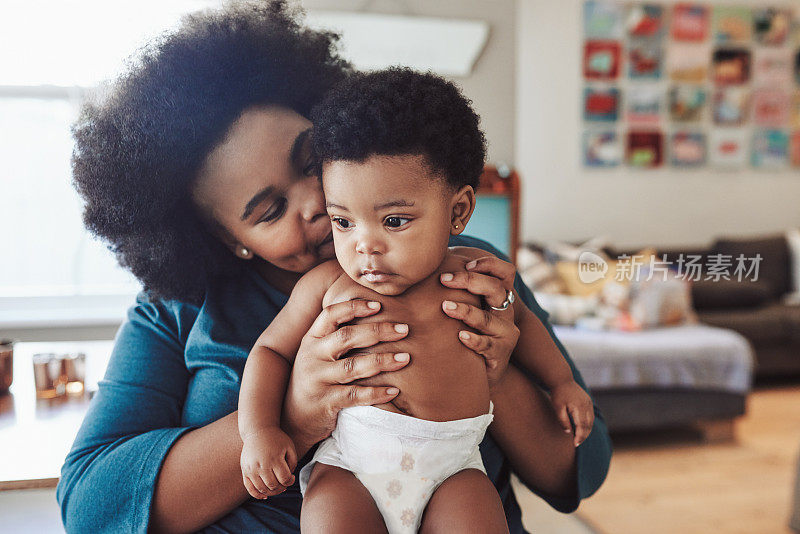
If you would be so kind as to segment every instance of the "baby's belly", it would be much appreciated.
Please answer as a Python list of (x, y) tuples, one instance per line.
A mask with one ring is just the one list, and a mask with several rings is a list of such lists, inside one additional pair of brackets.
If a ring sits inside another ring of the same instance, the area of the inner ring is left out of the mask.
[(370, 353), (387, 352), (392, 353), (407, 352), (411, 355), (410, 363), (400, 370), (386, 373), (358, 381), (363, 385), (396, 386), (401, 392), (391, 403), (377, 407), (429, 420), (443, 421), (468, 418), (487, 413), (489, 405), (489, 393), (485, 364), (483, 358), (465, 347), (458, 339), (458, 332), (465, 327), (462, 323), (447, 317), (437, 308), (440, 317), (430, 317), (426, 320), (409, 321), (388, 309), (377, 316), (361, 319), (360, 323), (387, 321), (409, 323), (410, 332), (406, 338), (396, 342), (379, 344), (364, 350)]

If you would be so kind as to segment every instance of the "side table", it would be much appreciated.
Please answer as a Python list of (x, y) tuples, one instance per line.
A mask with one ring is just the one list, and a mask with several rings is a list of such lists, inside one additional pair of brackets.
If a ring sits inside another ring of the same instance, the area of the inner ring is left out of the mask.
[[(105, 371), (114, 341), (89, 341), (85, 342), (21, 342), (14, 346), (14, 378), (9, 394), (0, 395), (0, 491), (4, 490), (55, 487), (60, 475), (60, 469), (80, 426), (89, 405), (90, 399)], [(37, 399), (34, 385), (32, 355), (39, 353), (68, 353), (81, 352), (86, 353), (86, 375), (84, 392), (77, 396), (70, 396), (51, 399)]]

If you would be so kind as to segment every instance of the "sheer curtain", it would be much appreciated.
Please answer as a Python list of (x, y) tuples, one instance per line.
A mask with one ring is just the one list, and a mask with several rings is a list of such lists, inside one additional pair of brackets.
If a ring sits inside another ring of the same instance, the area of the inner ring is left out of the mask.
[(174, 25), (184, 13), (218, 5), (220, 1), (200, 0), (173, 0), (164, 3), (151, 0), (124, 1), (66, 0), (59, 2), (36, 0), (10, 0), (0, 5), (0, 114), (0, 332), (5, 328), (60, 326), (76, 324), (110, 324), (119, 321), (140, 286), (132, 276), (118, 266), (112, 254), (82, 228), (80, 200), (71, 185), (70, 157), (73, 145), (70, 129), (85, 95), (104, 80), (114, 78), (124, 66), (125, 60), (143, 43)]

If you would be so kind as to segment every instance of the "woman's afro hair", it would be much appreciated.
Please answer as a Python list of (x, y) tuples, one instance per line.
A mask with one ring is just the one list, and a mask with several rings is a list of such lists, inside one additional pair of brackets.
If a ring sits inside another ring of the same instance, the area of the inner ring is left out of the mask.
[(434, 173), (443, 177), (448, 184), (456, 188), (469, 184), (476, 189), (483, 169), (486, 153), (486, 141), (479, 125), (479, 117), (471, 107), (471, 101), (462, 95), (455, 85), (434, 74), (417, 72), (406, 68), (391, 68), (370, 73), (354, 75), (331, 91), (312, 112), (312, 121), (314, 125), (313, 150), (319, 165), (332, 161), (350, 161), (361, 162), (373, 155), (421, 155)]
[(285, 106), (307, 117), (325, 93), (352, 71), (336, 52), (337, 35), (304, 28), (298, 20), (300, 14), (281, 0), (230, 4), (221, 10), (200, 12), (183, 18), (179, 29), (161, 36), (142, 49), (112, 86), (103, 101), (86, 103), (73, 129), (75, 145), (72, 161), (74, 184), (85, 203), (84, 221), (88, 229), (105, 240), (122, 266), (132, 271), (152, 297), (175, 299), (196, 303), (201, 301), (211, 279), (239, 272), (242, 264), (212, 234), (192, 203), (190, 189), (208, 154), (224, 139), (231, 125), (248, 108), (263, 105)]

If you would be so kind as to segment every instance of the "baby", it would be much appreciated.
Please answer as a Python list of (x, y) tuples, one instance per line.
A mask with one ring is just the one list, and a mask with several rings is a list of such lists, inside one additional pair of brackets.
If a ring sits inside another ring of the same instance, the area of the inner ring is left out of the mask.
[[(279, 427), (282, 400), (291, 365), (302, 339), (324, 306), (360, 298), (381, 313), (353, 321), (357, 323), (396, 322), (409, 333), (403, 340), (372, 347), (369, 351), (412, 357), (408, 365), (397, 371), (357, 382), (368, 385), (396, 386), (401, 392), (388, 404), (347, 408), (339, 413), (337, 426), (298, 475), (305, 498), (301, 522), (304, 531), (331, 531), (331, 526), (308, 518), (336, 514), (335, 505), (311, 514), (311, 495), (340, 496), (350, 502), (357, 498), (364, 517), (348, 518), (350, 528), (374, 532), (376, 516), (390, 533), (416, 532), (431, 497), (446, 480), (450, 497), (483, 491), (481, 510), (464, 510), (445, 501), (429, 514), (480, 513), (492, 532), (507, 531), (502, 505), (486, 475), (478, 448), (493, 417), (486, 361), (459, 341), (464, 325), (444, 314), (442, 307), (457, 301), (489, 309), (477, 296), (441, 285), (440, 274), (464, 271), (466, 264), (487, 254), (475, 248), (448, 248), (448, 237), (461, 233), (475, 208), (475, 192), (484, 163), (485, 143), (477, 115), (455, 86), (436, 76), (398, 68), (353, 77), (336, 89), (313, 111), (313, 152), (320, 167), (327, 209), (331, 219), (337, 261), (328, 261), (305, 274), (296, 285), (287, 304), (258, 339), (247, 360), (240, 393), (239, 424), (243, 445), (241, 464), (246, 486), (253, 497), (266, 498), (256, 488), (267, 486), (273, 495), (292, 484), (296, 455), (291, 440)], [(544, 383), (566, 432), (571, 430), (568, 412), (575, 423), (575, 446), (588, 436), (593, 420), (592, 400), (572, 378), (571, 370), (552, 340), (532, 342), (526, 332), (544, 328), (534, 314), (519, 302), (513, 305), (514, 318), (522, 333), (512, 358)], [(512, 291), (504, 306), (514, 301)]]

